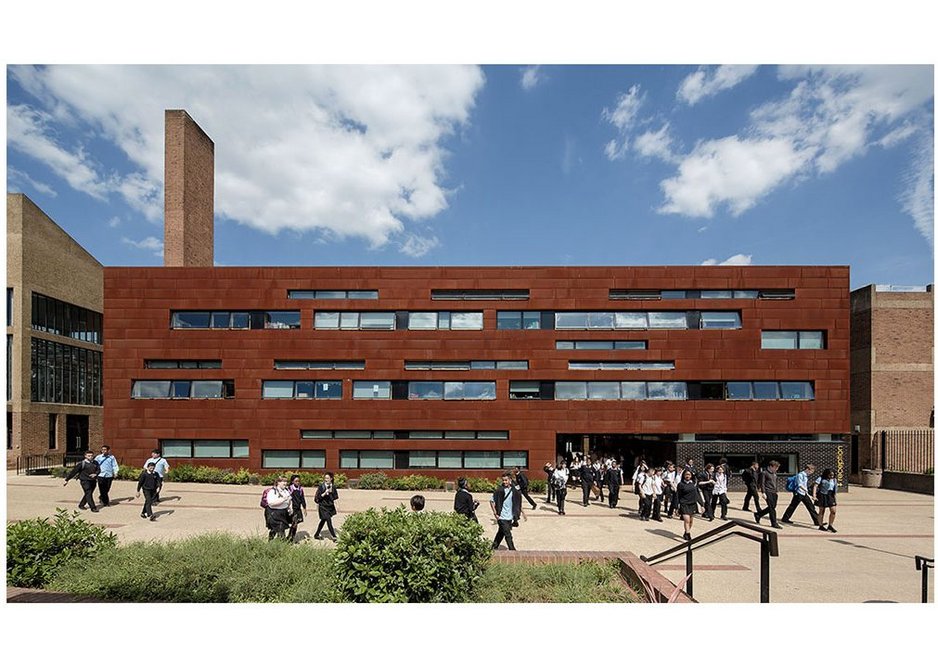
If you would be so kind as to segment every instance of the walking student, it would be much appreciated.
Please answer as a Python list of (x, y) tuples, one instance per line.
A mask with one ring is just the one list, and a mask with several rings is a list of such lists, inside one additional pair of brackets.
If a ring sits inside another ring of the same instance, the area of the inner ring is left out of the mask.
[(776, 474), (780, 465), (777, 460), (771, 460), (765, 469), (760, 472), (759, 481), (759, 488), (764, 495), (766, 503), (766, 507), (753, 513), (757, 525), (762, 517), (768, 514), (773, 528), (779, 529), (783, 528), (778, 523), (776, 508), (778, 499), (777, 476)]
[(537, 505), (529, 495), (529, 489), (530, 485), (528, 477), (525, 474), (517, 465), (513, 469), (513, 473), (516, 484), (520, 491), (522, 496), (531, 504), (532, 510), (536, 510)]
[(655, 468), (650, 471), (654, 493), (653, 506), (651, 519), (658, 522), (662, 522), (661, 513), (663, 490), (663, 481), (660, 468)]
[(301, 484), (300, 476), (294, 474), (290, 481), (289, 489), (292, 499), (292, 506), (293, 512), (291, 518), (291, 524), (288, 536), (290, 541), (295, 541), (298, 528), (298, 524), (304, 522), (304, 512), (307, 507), (304, 490)]
[(651, 515), (653, 503), (655, 499), (655, 488), (652, 470), (638, 472), (636, 480), (639, 489), (640, 505), (640, 511), (639, 513), (641, 521), (649, 521)]
[(593, 477), (594, 481), (596, 498), (602, 503), (605, 501), (603, 489), (606, 472), (602, 457), (599, 457), (593, 464)]
[(808, 478), (814, 472), (815, 468), (813, 464), (808, 464), (796, 475), (796, 488), (793, 493), (792, 499), (781, 520), (783, 523), (792, 524), (791, 517), (799, 504), (803, 504), (807, 509), (815, 526), (821, 526), (818, 517), (811, 500), (808, 489)]
[(144, 496), (144, 506), (140, 516), (143, 518), (149, 518), (152, 522), (156, 519), (153, 513), (152, 504), (159, 487), (159, 477), (155, 470), (155, 463), (149, 461), (144, 469), (138, 479), (136, 498), (139, 498), (142, 489)]
[(90, 450), (85, 452), (82, 460), (66, 475), (63, 487), (73, 478), (77, 476), (80, 484), (84, 493), (83, 497), (77, 507), (83, 510), (87, 507), (90, 507), (91, 512), (99, 512), (94, 501), (94, 491), (96, 487), (96, 480), (100, 470), (100, 466), (95, 460), (95, 454)]
[(265, 511), (266, 525), (269, 531), (269, 541), (276, 537), (284, 540), (286, 531), (290, 528), (293, 496), (287, 486), (287, 478), (281, 475), (277, 480), (276, 485), (268, 490), (265, 495), (267, 504)]
[(563, 459), (559, 458), (556, 467), (553, 472), (551, 479), (551, 484), (553, 487), (558, 509), (558, 515), (565, 515), (564, 504), (567, 491), (567, 484), (569, 476), (569, 472)]
[(743, 504), (742, 510), (748, 512), (750, 507), (750, 499), (752, 499), (756, 508), (756, 512), (761, 512), (759, 497), (759, 487), (760, 467), (758, 461), (753, 460), (749, 467), (742, 472), (742, 479), (746, 487), (746, 493)]
[(320, 521), (314, 535), (314, 539), (321, 540), (321, 532), (324, 526), (328, 527), (332, 540), (335, 541), (337, 537), (332, 523), (332, 519), (337, 513), (335, 502), (338, 498), (338, 492), (334, 485), (334, 477), (331, 472), (327, 472), (322, 483), (318, 486), (314, 499), (315, 503), (318, 505), (318, 510)]
[(490, 505), (498, 525), (498, 530), (493, 541), (492, 550), (497, 550), (503, 538), (511, 552), (515, 550), (512, 534), (512, 526), (517, 523), (519, 517), (525, 516), (521, 507), (521, 494), (513, 487), (510, 474), (506, 472), (502, 475), (501, 486), (494, 492), (490, 501)]
[(468, 482), (466, 478), (459, 478), (457, 482), (457, 489), (454, 501), (454, 511), (477, 523), (478, 519), (475, 512), (478, 506), (478, 502), (474, 501), (472, 494), (468, 491)]
[(697, 474), (697, 482), (699, 498), (703, 507), (703, 514), (708, 521), (713, 521), (714, 517), (711, 507), (714, 483), (715, 485), (714, 474), (714, 467), (712, 463), (707, 463), (702, 471)]
[(155, 470), (159, 477), (159, 486), (153, 503), (160, 503), (160, 493), (162, 489), (164, 479), (170, 467), (168, 462), (161, 454), (159, 450), (154, 449), (151, 453), (151, 457), (144, 463), (144, 468), (151, 462), (155, 463)]
[(676, 501), (679, 513), (684, 524), (684, 532), (683, 537), (686, 541), (691, 539), (691, 533), (693, 522), (693, 517), (697, 512), (698, 505), (697, 486), (693, 472), (689, 469), (684, 469), (682, 473), (682, 478), (677, 486)]
[(544, 471), (547, 477), (546, 492), (546, 503), (551, 503), (554, 499), (554, 491), (552, 483), (552, 479), (554, 470), (554, 466), (548, 462), (543, 468)]
[(113, 481), (116, 477), (119, 470), (119, 466), (115, 457), (111, 454), (109, 445), (102, 445), (100, 454), (95, 459), (99, 466), (100, 471), (97, 478), (97, 484), (99, 492), (99, 499), (102, 506), (110, 506), (109, 493)]
[(608, 489), (609, 508), (616, 508), (619, 500), (620, 488), (623, 483), (622, 474), (617, 462), (613, 460), (607, 469), (606, 474), (606, 482)]
[(716, 507), (719, 502), (721, 510), (720, 520), (726, 520), (729, 500), (727, 496), (728, 476), (725, 466), (721, 464), (716, 468), (714, 473), (710, 512), (711, 519), (715, 514)]
[(582, 490), (582, 496), (583, 500), (582, 504), (584, 507), (589, 506), (589, 497), (593, 484), (593, 470), (588, 459), (584, 457), (580, 469), (580, 482)]
[(666, 470), (662, 475), (662, 479), (664, 510), (668, 517), (672, 519), (676, 503), (675, 500), (676, 488), (680, 478), (673, 462), (666, 461)]
[[(819, 530), (834, 533), (838, 533), (834, 526), (837, 504), (836, 499), (837, 481), (836, 476), (831, 468), (825, 468), (817, 482), (815, 487), (816, 493), (817, 505), (819, 509)], [(825, 511), (830, 510), (829, 524), (825, 526)]]

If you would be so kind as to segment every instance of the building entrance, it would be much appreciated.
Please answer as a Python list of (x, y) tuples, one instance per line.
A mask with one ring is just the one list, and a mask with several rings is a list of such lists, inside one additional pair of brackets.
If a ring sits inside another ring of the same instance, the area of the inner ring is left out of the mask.
[(89, 432), (89, 419), (87, 415), (66, 415), (66, 453), (82, 453), (90, 448), (88, 436)]
[(637, 435), (633, 434), (557, 434), (557, 456), (563, 456), (569, 461), (576, 455), (588, 454), (591, 459), (598, 456), (613, 457), (621, 461), (623, 469), (630, 475), (639, 458), (644, 459), (649, 465), (662, 466), (666, 460), (675, 461), (677, 450), (676, 445), (678, 434)]

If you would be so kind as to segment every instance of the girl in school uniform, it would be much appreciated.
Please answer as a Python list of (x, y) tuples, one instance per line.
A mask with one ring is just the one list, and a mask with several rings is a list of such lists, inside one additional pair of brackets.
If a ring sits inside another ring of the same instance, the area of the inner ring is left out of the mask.
[(691, 532), (693, 521), (693, 517), (697, 512), (697, 485), (693, 472), (689, 469), (684, 469), (681, 482), (678, 483), (675, 497), (675, 501), (684, 524), (684, 532), (683, 537), (686, 541), (691, 539)]
[(338, 498), (338, 493), (334, 486), (332, 473), (325, 473), (324, 480), (318, 487), (313, 501), (318, 505), (318, 512), (320, 521), (313, 539), (322, 540), (321, 533), (324, 526), (328, 526), (332, 539), (335, 540), (337, 536), (332, 523), (332, 519), (337, 513), (335, 502)]
[[(815, 483), (816, 503), (819, 510), (819, 530), (838, 533), (833, 524), (836, 516), (836, 508), (837, 504), (836, 499), (837, 481), (836, 476), (831, 468), (826, 468)], [(830, 516), (829, 524), (825, 525), (824, 519), (825, 513), (829, 508)]]
[(722, 464), (717, 466), (714, 473), (710, 512), (710, 516), (713, 517), (718, 503), (721, 509), (721, 520), (727, 520), (728, 499), (727, 494), (728, 478), (726, 466)]
[(293, 506), (292, 521), (288, 536), (291, 541), (295, 541), (296, 536), (299, 523), (303, 522), (304, 518), (303, 512), (307, 507), (305, 497), (305, 493), (301, 485), (300, 476), (294, 475), (291, 479), (289, 490), (291, 494)]

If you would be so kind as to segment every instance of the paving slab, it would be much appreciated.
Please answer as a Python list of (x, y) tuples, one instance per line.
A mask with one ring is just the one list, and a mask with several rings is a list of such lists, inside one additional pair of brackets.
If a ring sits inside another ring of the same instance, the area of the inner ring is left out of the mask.
[[(779, 531), (779, 557), (771, 560), (771, 602), (858, 602), (875, 601), (920, 602), (921, 574), (914, 569), (914, 555), (934, 556), (934, 497), (912, 493), (856, 487), (838, 497), (837, 535), (816, 530), (802, 507), (794, 514), (795, 523)], [(115, 481), (111, 490), (112, 505), (97, 512), (82, 511), (82, 516), (113, 531), (121, 542), (175, 540), (212, 531), (222, 531), (244, 536), (267, 536), (259, 501), (263, 487), (167, 482), (153, 523), (139, 517), (143, 498), (135, 499), (135, 482)], [(571, 490), (564, 516), (559, 516), (555, 505), (543, 503), (544, 495), (531, 495), (539, 504), (536, 511), (525, 504), (525, 518), (513, 532), (518, 551), (595, 552), (653, 554), (681, 542), (682, 524), (678, 519), (644, 523), (637, 518), (637, 496), (625, 494), (616, 510), (598, 502), (582, 507), (578, 490)], [(694, 598), (702, 602), (759, 602), (760, 553), (757, 543), (736, 536), (694, 554), (695, 570)], [(10, 475), (7, 482), (7, 521), (49, 516), (58, 508), (75, 509), (82, 493), (74, 481), (64, 488), (60, 478)], [(334, 522), (339, 531), (346, 515), (373, 507), (406, 506), (411, 492), (342, 489), (337, 504), (339, 513)], [(423, 492), (429, 511), (452, 511), (453, 492)], [(493, 538), (497, 528), (485, 494), (474, 494), (480, 505), (478, 514), (487, 537)], [(684, 576), (682, 555), (655, 568), (672, 582)], [(729, 518), (752, 521), (752, 514), (741, 511), (742, 493), (730, 495)], [(298, 536), (307, 540), (316, 527), (315, 507), (310, 510)], [(696, 518), (694, 536), (716, 527), (721, 521), (707, 522)], [(321, 549), (333, 549), (332, 541), (312, 542)], [(929, 600), (934, 601), (934, 571), (930, 579)]]

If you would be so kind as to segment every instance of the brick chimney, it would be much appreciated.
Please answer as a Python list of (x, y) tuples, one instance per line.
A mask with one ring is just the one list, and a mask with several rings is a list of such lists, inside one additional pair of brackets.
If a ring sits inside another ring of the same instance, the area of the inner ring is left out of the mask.
[(164, 215), (164, 266), (213, 266), (214, 237), (214, 143), (185, 110), (165, 110)]

